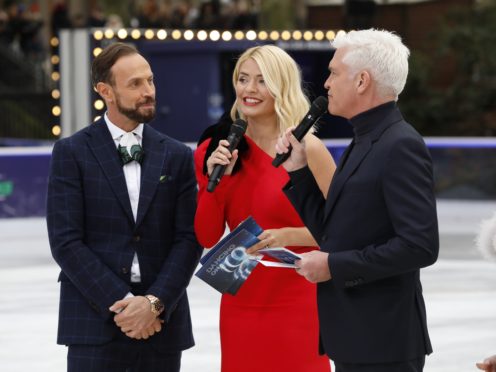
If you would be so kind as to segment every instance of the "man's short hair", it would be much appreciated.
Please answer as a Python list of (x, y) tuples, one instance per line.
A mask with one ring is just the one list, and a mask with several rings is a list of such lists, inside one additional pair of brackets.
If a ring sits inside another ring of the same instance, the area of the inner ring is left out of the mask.
[(107, 47), (92, 61), (91, 72), (92, 84), (95, 89), (98, 82), (103, 82), (112, 85), (114, 84), (114, 80), (111, 71), (112, 66), (122, 57), (135, 54), (139, 54), (138, 50), (133, 46), (125, 43), (117, 42)]

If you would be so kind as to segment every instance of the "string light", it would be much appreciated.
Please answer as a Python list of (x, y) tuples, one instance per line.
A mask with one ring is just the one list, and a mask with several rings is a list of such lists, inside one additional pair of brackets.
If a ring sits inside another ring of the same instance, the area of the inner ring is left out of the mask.
[(52, 113), (53, 115), (58, 117), (58, 115), (59, 117), (61, 113), (61, 109), (60, 106), (57, 105), (52, 108)]
[(185, 39), (189, 41), (193, 39), (194, 37), (194, 32), (191, 30), (186, 30), (183, 35)]
[(98, 30), (93, 33), (93, 35), (94, 39), (99, 41), (103, 39), (104, 35), (103, 31), (99, 30)]
[(246, 39), (252, 41), (256, 39), (257, 37), (257, 33), (255, 31), (251, 30), (250, 30), (246, 32)]
[(60, 136), (61, 132), (61, 128), (60, 125), (54, 125), (51, 130), (53, 135), (56, 136)]
[(122, 40), (127, 38), (128, 34), (127, 30), (125, 29), (121, 29), (119, 30), (118, 30), (117, 34), (118, 38)]
[(97, 110), (102, 110), (104, 107), (104, 102), (100, 99), (99, 99), (94, 102), (94, 108)]
[(160, 40), (165, 40), (167, 36), (167, 31), (166, 31), (162, 29), (157, 32), (157, 38)]
[(220, 32), (216, 30), (214, 30), (210, 32), (209, 36), (210, 40), (214, 41), (218, 41), (220, 38)]
[(222, 34), (222, 38), (224, 41), (228, 41), (232, 39), (232, 33), (229, 31), (224, 31)]

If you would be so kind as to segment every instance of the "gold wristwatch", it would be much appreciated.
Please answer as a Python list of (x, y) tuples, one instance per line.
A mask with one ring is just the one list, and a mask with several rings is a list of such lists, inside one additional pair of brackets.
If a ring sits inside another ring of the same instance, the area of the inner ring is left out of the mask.
[(158, 316), (159, 315), (163, 312), (164, 308), (164, 306), (160, 299), (155, 296), (149, 294), (144, 296), (150, 301), (151, 309), (152, 313)]

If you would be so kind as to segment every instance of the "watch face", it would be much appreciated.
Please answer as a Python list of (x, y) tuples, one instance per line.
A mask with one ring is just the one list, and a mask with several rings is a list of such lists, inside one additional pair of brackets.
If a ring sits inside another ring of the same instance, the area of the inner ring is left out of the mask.
[(163, 310), (164, 309), (164, 305), (162, 303), (159, 298), (155, 297), (156, 296), (148, 295), (150, 296), (146, 296), (149, 300), (151, 304), (151, 308), (152, 312), (156, 314), (160, 314)]
[(156, 303), (155, 304), (155, 309), (156, 309), (158, 313), (160, 313), (164, 310), (164, 306), (161, 302), (161, 301), (157, 299)]

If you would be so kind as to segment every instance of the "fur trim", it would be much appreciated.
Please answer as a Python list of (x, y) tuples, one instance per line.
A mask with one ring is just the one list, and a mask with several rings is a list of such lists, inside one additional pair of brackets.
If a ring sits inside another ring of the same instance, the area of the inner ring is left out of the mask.
[(492, 260), (496, 260), (496, 212), (492, 218), (482, 221), (480, 226), (479, 231), (475, 239), (476, 246), (484, 257)]

